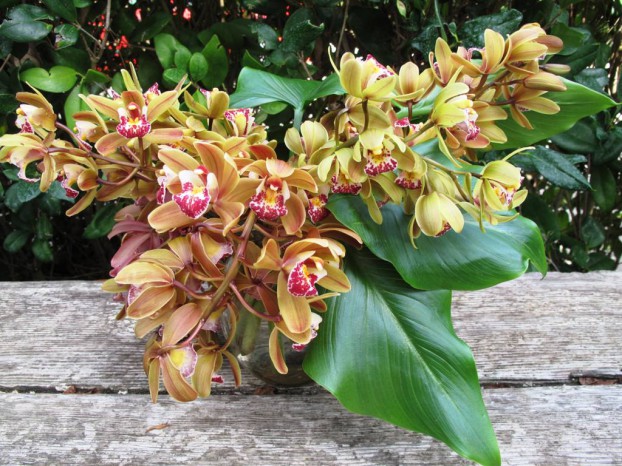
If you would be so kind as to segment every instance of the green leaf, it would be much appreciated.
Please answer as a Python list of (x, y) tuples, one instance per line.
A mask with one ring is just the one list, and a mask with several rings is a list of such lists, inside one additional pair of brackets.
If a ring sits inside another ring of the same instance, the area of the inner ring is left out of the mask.
[(250, 68), (243, 68), (239, 76), (236, 92), (231, 95), (231, 104), (232, 108), (256, 107), (271, 102), (286, 102), (294, 108), (300, 119), (297, 124), (300, 124), (303, 110), (307, 104), (318, 98), (333, 94), (340, 95), (344, 93), (336, 74), (332, 74), (322, 81), (317, 81), (287, 78), (279, 76), (263, 71)]
[(307, 8), (300, 8), (288, 18), (283, 31), (283, 41), (280, 47), (284, 52), (297, 52), (306, 48), (312, 47), (315, 39), (321, 35), (324, 29), (324, 24), (316, 25), (312, 23), (313, 15), (311, 10)]
[(531, 221), (523, 217), (495, 226), (485, 225), (486, 233), (482, 233), (477, 222), (467, 216), (462, 234), (450, 231), (440, 238), (433, 238), (422, 235), (416, 240), (417, 250), (412, 247), (408, 234), (410, 217), (404, 214), (400, 206), (388, 204), (382, 208), (383, 222), (380, 226), (372, 221), (365, 205), (359, 197), (344, 195), (332, 195), (327, 206), (339, 221), (360, 235), (367, 247), (377, 256), (392, 263), (406, 282), (418, 289), (442, 289), (473, 290), (486, 288), (522, 275), (527, 269), (530, 260), (541, 274), (546, 274), (547, 266), (543, 243), (538, 227)]
[(278, 35), (274, 29), (267, 24), (253, 21), (250, 27), (251, 31), (255, 33), (257, 37), (257, 42), (260, 48), (264, 50), (269, 51), (273, 50), (277, 48), (279, 44), (278, 39)]
[(200, 53), (196, 52), (191, 57), (189, 64), (189, 72), (191, 77), (193, 81), (197, 82), (203, 79), (206, 75), (208, 71), (208, 65), (207, 61), (204, 56)]
[(184, 71), (177, 68), (171, 68), (164, 71), (163, 76), (164, 83), (171, 88), (175, 87), (184, 77), (186, 74)]
[(86, 226), (83, 237), (87, 239), (94, 239), (102, 237), (108, 234), (111, 230), (115, 223), (114, 217), (122, 205), (116, 204), (108, 204), (98, 209), (90, 223)]
[(20, 76), (21, 80), (31, 85), (37, 89), (53, 93), (62, 93), (70, 90), (75, 84), (77, 80), (77, 73), (74, 69), (64, 66), (54, 66), (48, 71), (42, 68), (31, 68), (22, 72)]
[(482, 16), (478, 16), (474, 19), (465, 22), (459, 31), (459, 36), (463, 43), (467, 47), (484, 47), (484, 33), (485, 29), (491, 29), (499, 33), (504, 37), (513, 32), (518, 28), (521, 23), (523, 17), (522, 13), (514, 9), (510, 9), (499, 13)]
[(564, 79), (567, 90), (563, 92), (550, 92), (544, 96), (556, 102), (560, 107), (560, 112), (553, 115), (540, 114), (532, 111), (525, 114), (534, 127), (534, 130), (528, 130), (520, 126), (511, 119), (500, 121), (496, 124), (507, 134), (508, 140), (505, 144), (493, 144), (494, 149), (507, 149), (527, 146), (560, 133), (569, 129), (580, 119), (616, 105), (610, 97), (592, 90), (580, 84)]
[(524, 203), (521, 206), (521, 214), (527, 218), (537, 223), (547, 242), (557, 240), (561, 237), (561, 228), (558, 218), (548, 203), (543, 200), (540, 196), (528, 196)]
[(51, 196), (46, 192), (40, 197), (39, 202), (39, 206), (41, 210), (51, 216), (56, 216), (60, 215), (62, 211), (60, 201), (52, 196)]
[(593, 190), (592, 194), (595, 202), (604, 212), (611, 212), (616, 205), (617, 191), (616, 179), (611, 170), (605, 166), (596, 166), (592, 168), (590, 182)]
[(91, 5), (92, 4), (92, 0), (73, 0), (73, 3), (76, 8), (84, 8)]
[(558, 146), (564, 150), (570, 152), (574, 152), (586, 154), (592, 153), (598, 146), (595, 132), (593, 128), (585, 119), (576, 123), (570, 130), (550, 138)]
[(136, 43), (151, 39), (159, 33), (168, 25), (172, 18), (168, 11), (156, 11), (155, 13), (151, 12), (137, 27), (131, 38), (131, 43)]
[(563, 56), (567, 56), (576, 53), (579, 48), (585, 45), (589, 42), (594, 42), (591, 33), (586, 29), (574, 27), (570, 27), (565, 24), (557, 21), (552, 28), (551, 34), (560, 38), (563, 42), (563, 49), (556, 55)]
[(228, 73), (228, 56), (225, 48), (221, 44), (218, 36), (214, 34), (201, 52), (207, 62), (208, 72), (207, 76), (203, 80), (204, 85), (209, 89), (221, 86)]
[(12, 113), (18, 106), (18, 102), (13, 94), (8, 94), (0, 93), (0, 112), (6, 115)]
[(82, 80), (83, 84), (97, 84), (102, 85), (106, 84), (111, 81), (111, 78), (107, 75), (101, 72), (91, 69), (89, 69), (86, 74)]
[(25, 245), (30, 237), (30, 233), (26, 231), (22, 230), (16, 230), (9, 233), (6, 237), (3, 242), (3, 247), (7, 252), (11, 253), (15, 253), (22, 249)]
[(586, 68), (576, 75), (575, 75), (574, 79), (579, 83), (589, 88), (598, 92), (603, 92), (604, 87), (608, 84), (608, 75), (606, 70), (602, 68)]
[(457, 337), (452, 327), (450, 311), (451, 295), (449, 291), (415, 291), (404, 282), (391, 266), (368, 253), (349, 250), (345, 270), (352, 285), (352, 291), (330, 300), (318, 334), (304, 360), (304, 370), (318, 383), (334, 394), (346, 408), (356, 413), (377, 417), (404, 428), (424, 433), (442, 441), (464, 457), (485, 465), (500, 465), (500, 455), (496, 439), (483, 402), (473, 355), (467, 345)]
[(24, 181), (18, 181), (10, 186), (5, 193), (5, 198), (4, 202), (7, 207), (14, 212), (17, 212), (22, 206), (24, 204), (36, 198), (41, 194), (38, 183), (31, 183)]
[(606, 238), (604, 227), (596, 220), (592, 217), (588, 217), (584, 222), (581, 228), (581, 238), (585, 243), (587, 247), (591, 249), (599, 246), (603, 244)]
[(177, 50), (178, 41), (170, 34), (160, 33), (154, 39), (156, 54), (162, 66), (166, 69), (172, 67), (174, 64), (174, 57)]
[(63, 24), (56, 27), (54, 31), (56, 35), (55, 42), (55, 46), (56, 50), (68, 47), (73, 45), (77, 42), (79, 38), (79, 34), (78, 30), (75, 26), (68, 24)]
[(552, 183), (562, 188), (574, 190), (581, 190), (590, 189), (590, 184), (581, 172), (567, 159), (565, 155), (556, 151), (538, 145), (533, 152), (532, 160), (537, 171), (548, 180)]
[(35, 232), (36, 238), (41, 239), (50, 239), (53, 235), (53, 227), (51, 222), (48, 216), (44, 214), (39, 214), (37, 221)]
[(47, 6), (50, 11), (64, 19), (70, 22), (76, 22), (77, 18), (77, 13), (76, 8), (72, 0), (43, 0), (43, 3)]
[(69, 202), (74, 204), (75, 199), (67, 196), (66, 191), (62, 186), (60, 182), (54, 181), (51, 185), (46, 194), (53, 198), (60, 200)]
[(600, 165), (608, 163), (618, 158), (622, 152), (622, 126), (617, 126), (608, 131), (607, 139), (604, 143), (603, 146), (594, 152), (594, 156), (592, 161), (594, 165)]
[(52, 25), (41, 21), (53, 19), (45, 9), (32, 5), (17, 5), (9, 11), (5, 20), (0, 25), (0, 36), (16, 42), (31, 42), (40, 40), (46, 37), (52, 29)]
[(78, 95), (85, 93), (82, 85), (76, 85), (68, 96), (65, 102), (64, 107), (64, 111), (63, 113), (65, 117), (67, 126), (70, 128), (75, 128), (75, 121), (73, 117), (74, 114), (80, 111), (85, 110), (88, 108), (84, 102)]
[(179, 44), (174, 57), (174, 63), (177, 68), (186, 72), (188, 71), (188, 66), (193, 53), (189, 49), (184, 46)]
[(32, 245), (32, 251), (36, 259), (41, 262), (46, 263), (52, 262), (54, 258), (52, 249), (48, 241), (49, 240), (36, 239)]

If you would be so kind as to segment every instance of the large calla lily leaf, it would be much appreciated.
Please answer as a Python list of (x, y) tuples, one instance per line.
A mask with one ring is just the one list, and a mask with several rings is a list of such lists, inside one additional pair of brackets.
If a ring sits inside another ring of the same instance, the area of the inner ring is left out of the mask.
[(483, 402), (474, 360), (469, 347), (454, 334), (450, 315), (451, 291), (416, 291), (403, 281), (390, 264), (365, 251), (349, 250), (344, 267), (352, 285), (352, 291), (330, 300), (318, 337), (314, 340), (304, 361), (304, 369), (311, 378), (331, 392), (348, 409), (357, 413), (380, 418), (404, 428), (426, 434), (444, 442), (462, 456), (485, 465), (500, 465), (500, 455), (496, 439)]
[(493, 144), (493, 149), (509, 149), (528, 146), (570, 129), (576, 122), (585, 117), (594, 114), (611, 107), (617, 104), (609, 96), (595, 91), (575, 82), (563, 79), (564, 84), (568, 87), (565, 92), (547, 92), (544, 97), (554, 101), (559, 105), (560, 111), (556, 114), (550, 115), (542, 114), (531, 111), (525, 114), (535, 129), (531, 130), (523, 128), (510, 118), (496, 123), (506, 134), (508, 139), (506, 143), (500, 144)]
[(380, 226), (372, 220), (365, 205), (357, 196), (335, 195), (330, 198), (328, 207), (339, 221), (359, 234), (368, 248), (378, 257), (392, 263), (405, 281), (415, 288), (429, 290), (438, 289), (475, 290), (489, 287), (518, 277), (526, 271), (530, 260), (541, 274), (546, 274), (547, 266), (543, 242), (537, 225), (524, 217), (519, 217), (509, 222), (495, 226), (485, 224), (485, 233), (480, 230), (477, 222), (466, 215), (462, 234), (451, 231), (438, 238), (421, 235), (416, 241), (417, 249), (412, 248), (408, 235), (408, 225), (410, 217), (405, 215), (399, 206), (388, 204), (382, 208), (383, 222)]
[(294, 124), (297, 128), (301, 122), (303, 112), (306, 105), (316, 99), (329, 95), (339, 95), (345, 93), (336, 74), (331, 75), (322, 81), (306, 80), (282, 77), (260, 70), (246, 67), (240, 72), (235, 93), (231, 95), (231, 106), (235, 108), (254, 107), (275, 102), (282, 102), (291, 105), (295, 112), (295, 120)]

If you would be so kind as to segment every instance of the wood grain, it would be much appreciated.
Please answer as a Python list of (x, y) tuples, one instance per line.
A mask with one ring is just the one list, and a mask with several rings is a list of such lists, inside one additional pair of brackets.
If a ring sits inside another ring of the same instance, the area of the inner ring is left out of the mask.
[[(188, 404), (175, 403), (165, 398), (154, 406), (142, 395), (0, 394), (0, 464), (162, 464), (273, 465), (336, 464), (359, 465), (377, 464), (388, 465), (456, 465), (469, 464), (439, 442), (372, 419), (348, 413), (328, 394), (320, 394), (308, 397), (288, 396), (251, 396), (217, 395), (207, 400)], [(498, 436), (505, 465), (555, 465), (622, 464), (622, 440), (619, 421), (622, 417), (622, 386), (485, 389), (485, 399)]]
[[(622, 346), (622, 307), (621, 303), (622, 271), (584, 274), (565, 274), (551, 273), (542, 281), (539, 274), (529, 274), (515, 281), (477, 292), (455, 292), (453, 311), (456, 332), (473, 348), (482, 383), (537, 384), (570, 382), (569, 375), (588, 371), (611, 378), (620, 377), (622, 365), (620, 350)], [(3, 283), (0, 299), (0, 386), (3, 390), (24, 389), (63, 391), (72, 384), (82, 389), (96, 388), (106, 392), (146, 392), (146, 380), (141, 363), (143, 343), (134, 338), (131, 321), (114, 321), (119, 304), (112, 301), (111, 295), (100, 291), (98, 282), (71, 281), (67, 282), (47, 282)], [(244, 389), (251, 391), (262, 384), (247, 376)], [(231, 387), (226, 385), (220, 391), (230, 391)]]

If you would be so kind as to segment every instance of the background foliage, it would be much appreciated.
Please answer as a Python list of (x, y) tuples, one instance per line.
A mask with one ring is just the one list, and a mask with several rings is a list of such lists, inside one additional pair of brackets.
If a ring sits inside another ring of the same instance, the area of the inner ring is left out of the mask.
[[(3, 21), (0, 26), (0, 133), (13, 130), (17, 103), (12, 95), (26, 88), (25, 80), (43, 90), (54, 106), (68, 115), (83, 108), (79, 93), (103, 92), (108, 86), (120, 87), (119, 68), (135, 63), (144, 88), (156, 82), (169, 89), (185, 75), (199, 88), (220, 86), (232, 93), (242, 66), (294, 78), (319, 78), (333, 71), (326, 52), (330, 45), (337, 55), (346, 51), (375, 55), (381, 62), (394, 66), (410, 59), (422, 66), (438, 35), (444, 36), (451, 45), (481, 46), (484, 28), (490, 27), (504, 34), (527, 22), (538, 22), (565, 41), (565, 49), (553, 61), (571, 66), (570, 78), (619, 101), (622, 96), (620, 77), (622, 30), (622, 7), (619, 1), (606, 2), (561, 0), (498, 1), (350, 0), (318, 0), (310, 1), (253, 0), (209, 2), (130, 0), (49, 0), (24, 2), (0, 0)], [(538, 143), (535, 150), (514, 159), (526, 172), (526, 183), (531, 193), (521, 211), (537, 223), (544, 235), (550, 268), (564, 271), (614, 269), (622, 256), (621, 176), (622, 125), (619, 111), (615, 108), (580, 121), (566, 133)], [(0, 255), (0, 280), (44, 278), (94, 278), (106, 276), (110, 258), (117, 245), (105, 238), (121, 205), (94, 206), (76, 219), (67, 220), (63, 213), (70, 203), (59, 186), (42, 195), (36, 186), (18, 180), (13, 166), (0, 166), (0, 234), (4, 240)], [(271, 137), (281, 139), (292, 118), (315, 115), (332, 102), (318, 89), (309, 89), (303, 100), (311, 104), (305, 109), (276, 102), (264, 102), (257, 118), (269, 125)], [(503, 150), (488, 152), (488, 159), (503, 157)], [(237, 103), (244, 103), (241, 92)]]

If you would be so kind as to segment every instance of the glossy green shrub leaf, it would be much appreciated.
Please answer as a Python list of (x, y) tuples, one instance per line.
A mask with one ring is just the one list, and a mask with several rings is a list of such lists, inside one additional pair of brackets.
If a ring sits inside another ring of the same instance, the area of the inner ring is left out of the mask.
[(522, 13), (514, 9), (511, 9), (494, 14), (479, 16), (473, 19), (466, 21), (459, 31), (458, 34), (463, 44), (467, 47), (484, 47), (484, 31), (488, 28), (500, 33), (504, 37), (513, 32), (520, 26), (523, 17)]
[(208, 71), (208, 64), (206, 59), (202, 54), (197, 52), (192, 55), (188, 65), (190, 76), (193, 81), (199, 81), (203, 79), (207, 75)]
[(111, 81), (110, 76), (96, 70), (89, 69), (85, 75), (82, 81), (83, 84), (98, 84), (102, 86), (106, 84)]
[(79, 34), (78, 30), (75, 26), (68, 24), (63, 24), (53, 29), (56, 35), (55, 42), (55, 48), (60, 49), (74, 45), (79, 39)]
[(75, 121), (73, 117), (74, 114), (82, 110), (87, 110), (86, 103), (78, 96), (85, 93), (82, 85), (76, 85), (67, 97), (65, 101), (63, 114), (65, 118), (67, 126), (70, 128), (75, 128)]
[(606, 238), (604, 229), (602, 225), (596, 220), (592, 217), (588, 217), (584, 222), (581, 228), (581, 238), (585, 243), (588, 248), (592, 249), (602, 245)]
[(609, 83), (608, 75), (606, 70), (602, 68), (587, 68), (578, 73), (574, 78), (577, 82), (589, 88), (598, 92), (603, 92), (604, 87)]
[(177, 68), (171, 68), (164, 71), (163, 76), (164, 83), (171, 88), (175, 87), (186, 75), (184, 71)]
[(14, 230), (7, 235), (3, 242), (3, 249), (10, 253), (15, 253), (21, 250), (25, 245), (29, 239), (31, 234), (27, 231), (21, 230)]
[(74, 69), (64, 66), (54, 66), (48, 71), (42, 68), (31, 68), (22, 72), (20, 76), (21, 80), (31, 85), (37, 89), (53, 93), (61, 93), (69, 91), (73, 87), (77, 80), (77, 73)]
[(351, 250), (347, 253), (345, 271), (352, 285), (350, 292), (330, 300), (319, 332), (304, 360), (304, 369), (311, 378), (331, 392), (348, 409), (356, 413), (377, 417), (404, 428), (424, 433), (444, 442), (462, 456), (485, 465), (500, 465), (500, 455), (494, 433), (483, 402), (473, 355), (467, 345), (456, 336), (450, 321), (451, 291), (416, 291), (403, 281), (390, 264), (380, 260), (368, 252)]
[(544, 201), (541, 197), (535, 196), (528, 196), (524, 203), (521, 206), (521, 214), (533, 221), (539, 226), (546, 241), (554, 241), (560, 239), (561, 231), (561, 227), (557, 216), (548, 203)]
[(140, 42), (151, 39), (163, 30), (168, 24), (172, 18), (168, 11), (162, 11), (161, 9), (155, 12), (152, 12), (144, 18), (144, 20), (137, 25), (131, 39), (132, 42)]
[(592, 161), (594, 165), (599, 165), (606, 164), (620, 157), (622, 150), (622, 126), (617, 126), (608, 131), (607, 138), (601, 147), (597, 150), (594, 153)]
[(24, 204), (36, 198), (41, 194), (38, 183), (31, 183), (20, 180), (14, 183), (6, 190), (4, 203), (8, 208), (14, 212), (17, 212), (22, 206)]
[(235, 108), (254, 107), (273, 102), (284, 102), (295, 108), (295, 126), (299, 125), (302, 119), (302, 113), (306, 105), (316, 99), (324, 96), (336, 94), (340, 95), (344, 93), (336, 74), (332, 74), (322, 81), (316, 81), (281, 77), (264, 71), (250, 68), (243, 68), (238, 79), (237, 87), (235, 93), (231, 95), (231, 106)]
[(565, 151), (586, 154), (592, 153), (598, 145), (598, 143), (593, 126), (589, 124), (589, 119), (585, 119), (578, 122), (569, 130), (555, 136), (551, 137), (552, 142)]
[(34, 255), (37, 260), (41, 262), (46, 263), (52, 262), (54, 258), (52, 249), (48, 241), (49, 240), (37, 239), (33, 243), (31, 248)]
[(18, 106), (18, 102), (13, 94), (8, 94), (0, 93), (0, 112), (4, 114), (8, 114), (13, 112)]
[(60, 182), (54, 181), (51, 185), (46, 194), (47, 195), (56, 199), (67, 202), (74, 203), (76, 199), (68, 197), (65, 190), (62, 186)]
[(86, 226), (83, 236), (88, 239), (94, 239), (102, 237), (108, 234), (111, 230), (115, 222), (114, 217), (117, 212), (122, 206), (118, 204), (108, 204), (98, 209), (90, 223)]
[(35, 230), (35, 234), (36, 238), (41, 239), (48, 239), (52, 238), (53, 234), (53, 227), (51, 222), (48, 216), (44, 214), (40, 214), (37, 220)]
[(562, 56), (566, 56), (575, 54), (579, 48), (593, 41), (591, 33), (586, 29), (575, 27), (570, 27), (561, 22), (556, 22), (551, 31), (552, 34), (562, 39), (564, 46), (562, 50), (557, 55)]
[(183, 45), (179, 44), (174, 56), (174, 64), (178, 69), (187, 73), (190, 60), (192, 56), (192, 52), (187, 48)]
[(538, 172), (553, 184), (566, 189), (579, 190), (590, 189), (590, 185), (583, 173), (574, 166), (567, 158), (564, 154), (538, 145), (533, 152), (532, 157), (533, 164)]
[(320, 36), (324, 30), (324, 24), (319, 25), (313, 24), (313, 16), (310, 9), (305, 8), (300, 8), (288, 18), (283, 31), (283, 41), (280, 47), (284, 52), (297, 52), (312, 46), (316, 38)]
[(174, 58), (179, 42), (170, 34), (162, 33), (155, 36), (154, 41), (156, 54), (162, 66), (166, 69), (172, 67), (174, 64)]
[(228, 73), (228, 56), (226, 50), (222, 44), (221, 44), (218, 36), (214, 34), (201, 53), (205, 57), (208, 67), (208, 73), (202, 80), (205, 86), (209, 89), (221, 86)]
[(611, 212), (616, 205), (617, 195), (617, 185), (615, 177), (611, 170), (606, 166), (597, 166), (592, 167), (590, 180), (593, 191), (592, 194), (595, 202), (604, 212)]
[(530, 220), (520, 217), (510, 222), (495, 226), (485, 225), (486, 233), (482, 233), (477, 222), (465, 215), (465, 225), (461, 234), (451, 231), (439, 238), (433, 238), (422, 235), (416, 240), (417, 250), (412, 247), (408, 234), (409, 216), (404, 215), (400, 206), (389, 204), (382, 207), (383, 223), (379, 226), (370, 217), (366, 207), (359, 197), (344, 195), (330, 196), (328, 207), (339, 221), (359, 234), (368, 248), (377, 256), (393, 264), (404, 280), (417, 289), (440, 289), (473, 290), (486, 288), (522, 275), (527, 270), (530, 260), (541, 274), (546, 274), (547, 266), (543, 243), (538, 227)]
[(77, 13), (76, 8), (72, 0), (43, 0), (43, 2), (51, 12), (70, 22), (75, 22), (77, 19)]
[(47, 36), (52, 29), (52, 25), (42, 21), (52, 19), (45, 9), (32, 5), (25, 4), (19, 5), (9, 10), (6, 17), (0, 26), (0, 36), (15, 42), (29, 42), (41, 40)]
[(508, 140), (505, 144), (493, 144), (494, 149), (507, 149), (528, 146), (569, 129), (580, 119), (611, 107), (617, 104), (610, 97), (592, 90), (580, 84), (568, 80), (564, 80), (568, 90), (561, 92), (547, 92), (546, 97), (556, 102), (560, 107), (560, 112), (553, 115), (545, 115), (530, 111), (525, 114), (534, 127), (532, 131), (521, 127), (510, 118), (507, 120), (498, 122), (498, 126), (506, 133)]

